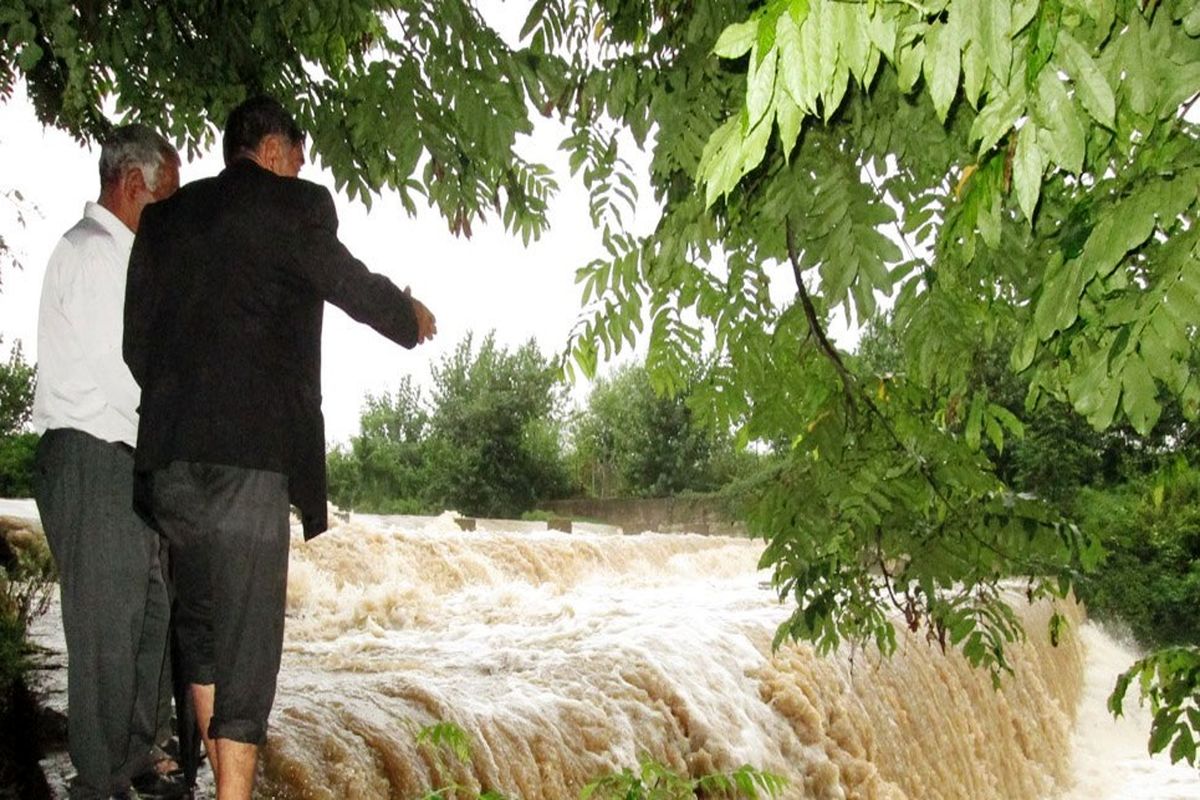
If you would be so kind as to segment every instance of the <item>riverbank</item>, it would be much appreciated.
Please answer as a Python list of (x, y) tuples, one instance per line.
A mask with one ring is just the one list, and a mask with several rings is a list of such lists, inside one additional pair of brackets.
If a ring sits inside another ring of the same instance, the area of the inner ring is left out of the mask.
[(52, 795), (38, 762), (42, 753), (54, 749), (57, 724), (52, 719), (40, 720), (39, 704), (31, 687), (38, 664), (38, 654), (31, 651), (26, 639), (25, 621), (39, 612), (42, 598), (52, 589), (50, 557), (32, 505), (23, 502), (0, 501), (0, 564), (0, 678), (0, 729), (6, 733), (0, 737), (0, 798), (20, 798), (24, 800), (45, 800)]
[(53, 795), (40, 762), (45, 752), (50, 752), (59, 745), (51, 731), (60, 727), (65, 731), (65, 719), (61, 726), (54, 720), (41, 718), (42, 712), (37, 701), (23, 679), (9, 681), (0, 694), (0, 729), (6, 733), (0, 740), (0, 798), (15, 800), (51, 800)]

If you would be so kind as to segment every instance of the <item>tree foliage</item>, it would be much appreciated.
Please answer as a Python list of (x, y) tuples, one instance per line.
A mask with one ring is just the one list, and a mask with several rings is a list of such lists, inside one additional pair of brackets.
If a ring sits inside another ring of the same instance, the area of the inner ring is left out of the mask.
[(1130, 685), (1136, 681), (1143, 697), (1149, 699), (1153, 717), (1148, 748), (1152, 754), (1168, 749), (1172, 762), (1184, 761), (1197, 766), (1197, 739), (1200, 732), (1200, 656), (1200, 647), (1166, 647), (1139, 660), (1120, 676), (1114, 690), (1109, 699), (1109, 708), (1116, 717), (1123, 713), (1123, 705)]
[[(1200, 89), (1200, 20), (1192, 3), (1050, 0), (1001, 4), (774, 0), (761, 4), (707, 3), (680, 17), (656, 4), (624, 4), (600, 25), (607, 45), (581, 85), (576, 139), (602, 138), (610, 127), (654, 133), (652, 185), (663, 215), (651, 235), (632, 235), (614, 200), (597, 213), (610, 253), (579, 272), (590, 316), (573, 340), (576, 362), (591, 371), (600, 353), (619, 351), (648, 322), (654, 380), (670, 391), (713, 341), (717, 365), (709, 383), (713, 417), (739, 426), (744, 439), (791, 440), (789, 457), (762, 487), (750, 524), (770, 540), (764, 560), (797, 610), (780, 631), (831, 648), (845, 637), (893, 648), (889, 605), (942, 644), (959, 644), (972, 662), (1004, 670), (1004, 644), (1022, 635), (1000, 587), (1009, 576), (1029, 574), (1028, 593), (1061, 595), (1100, 555), (1097, 543), (1044, 504), (1010, 491), (992, 460), (1025, 431), (1014, 411), (979, 378), (978, 364), (999, 340), (1014, 341), (1007, 369), (1026, 376), (1030, 411), (1063, 401), (1098, 430), (1126, 422), (1141, 436), (1151, 432), (1169, 402), (1195, 418), (1200, 380), (1190, 365), (1200, 300), (1196, 218), (1200, 165), (1197, 129), (1183, 114)], [(834, 308), (859, 321), (874, 314), (880, 295), (892, 295), (904, 369), (883, 375), (847, 359), (824, 334)], [(792, 273), (794, 301), (773, 304), (768, 291), (776, 266)], [(583, 177), (600, 194), (612, 178), (591, 166)], [(562, 27), (595, 22), (573, 8), (561, 10)]]
[(7, 362), (0, 363), (0, 497), (30, 497), (33, 493), (34, 459), (38, 437), (28, 428), (31, 420), (36, 380), (36, 368), (25, 361), (21, 341), (13, 342)]
[(1100, 618), (1118, 617), (1126, 624), (1142, 647), (1200, 645), (1200, 620), (1193, 610), (1200, 606), (1200, 471), (1179, 460), (1146, 477), (1106, 491), (1087, 489), (1076, 502), (1080, 521), (1100, 537), (1108, 553), (1103, 570), (1081, 582), (1078, 591), (1093, 615)]
[(564, 397), (557, 370), (532, 340), (511, 352), (498, 346), (490, 333), (476, 348), (470, 335), (433, 371), (432, 412), (430, 418), (431, 469), (437, 482), (433, 490), (449, 507), (478, 516), (519, 516), (539, 499), (563, 496), (569, 483), (562, 459), (560, 422)]
[(516, 517), (542, 500), (563, 496), (569, 484), (562, 452), (561, 424), (564, 387), (557, 382), (558, 371), (532, 341), (512, 351), (497, 345), (491, 333), (477, 347), (469, 335), (432, 370), (434, 387), (428, 399), (406, 378), (394, 393), (366, 397), (360, 420), (360, 431), (346, 448), (336, 448), (328, 457), (331, 500), (345, 508), (379, 513), (436, 513), (448, 508), (477, 516)]
[(563, 90), (558, 62), (509, 47), (466, 0), (408, 1), (353, 0), (339, 3), (275, 2), (118, 3), (109, 1), (17, 0), (0, 8), (0, 98), (9, 96), (17, 79), (23, 77), (40, 120), (92, 140), (110, 128), (106, 102), (116, 100), (116, 110), (165, 131), (192, 152), (211, 143), (214, 130), (237, 103), (254, 93), (267, 92), (281, 99), (312, 138), (312, 147), (346, 192), (369, 203), (372, 193), (385, 189), (397, 192), (411, 211), (420, 195), (438, 207), (453, 231), (469, 235), (473, 222), (494, 207), (508, 229), (528, 239), (544, 230), (546, 202), (555, 185), (544, 167), (524, 160), (515, 148), (517, 134), (531, 131), (528, 107), (549, 107)]
[(585, 408), (571, 423), (571, 458), (577, 481), (584, 492), (597, 496), (664, 496), (686, 491), (710, 492), (719, 488), (731, 478), (738, 461), (729, 436), (715, 431), (698, 421), (688, 404), (688, 391), (670, 396), (655, 393), (644, 366), (629, 364), (598, 380), (589, 394)]
[(327, 457), (330, 500), (342, 508), (381, 513), (409, 513), (438, 512), (436, 498), (429, 496), (432, 483), (428, 470), (427, 438), (429, 414), (423, 403), (420, 391), (406, 375), (395, 392), (365, 396), (361, 413), (359, 434), (351, 439), (347, 448), (335, 447)]
[[(25, 227), (28, 213), (37, 213), (37, 207), (28, 202), (20, 190), (12, 187), (0, 187), (0, 216), (1, 224), (5, 229), (14, 224), (19, 227)], [(22, 263), (18, 252), (14, 250), (5, 236), (4, 230), (0, 230), (0, 290), (3, 286), (3, 272), (10, 268), (22, 268)]]
[(36, 384), (36, 368), (25, 361), (21, 341), (17, 340), (13, 344), (6, 363), (0, 363), (0, 436), (10, 436), (26, 432), (32, 416), (33, 401)]

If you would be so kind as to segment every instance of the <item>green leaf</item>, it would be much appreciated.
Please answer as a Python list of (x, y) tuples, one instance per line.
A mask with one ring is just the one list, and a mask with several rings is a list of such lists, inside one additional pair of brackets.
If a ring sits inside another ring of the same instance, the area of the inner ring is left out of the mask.
[(963, 91), (964, 97), (974, 108), (978, 108), (978, 103), (983, 87), (988, 68), (981, 48), (976, 42), (972, 42), (963, 50), (962, 57)]
[(1032, 121), (1028, 121), (1017, 134), (1017, 143), (1013, 158), (1012, 171), (1013, 185), (1017, 195), (1018, 202), (1027, 220), (1032, 224), (1034, 214), (1040, 194), (1044, 167), (1041, 150), (1038, 146), (1036, 129)]
[[(804, 47), (815, 55), (815, 85), (824, 98), (830, 94), (837, 70), (838, 50), (838, 43), (834, 26), (832, 3), (823, 2), (810, 9), (810, 13), (801, 30)], [(832, 113), (827, 107), (826, 114)]]
[(1036, 328), (1032, 326), (1026, 326), (1019, 338), (1017, 343), (1012, 352), (1010, 360), (1010, 365), (1014, 372), (1022, 372), (1030, 366), (1035, 356), (1038, 342), (1038, 334)]
[(1172, 763), (1184, 761), (1190, 764), (1195, 762), (1197, 751), (1197, 746), (1192, 734), (1184, 725), (1180, 724), (1177, 729), (1177, 733), (1170, 751), (1170, 756)]
[(1119, 44), (1121, 50), (1122, 62), (1126, 69), (1126, 80), (1122, 82), (1121, 88), (1128, 100), (1130, 108), (1137, 114), (1145, 116), (1154, 111), (1159, 102), (1160, 88), (1155, 78), (1159, 59), (1154, 51), (1148, 24), (1145, 18), (1139, 14), (1132, 14), (1129, 19), (1127, 29), (1122, 32)]
[(1154, 197), (1145, 193), (1139, 193), (1123, 200), (1103, 214), (1087, 239), (1079, 259), (1086, 267), (1088, 276), (1097, 275), (1103, 278), (1113, 271), (1128, 252), (1149, 239), (1155, 228), (1157, 204)]
[(958, 89), (960, 74), (960, 45), (956, 29), (949, 24), (936, 23), (930, 30), (926, 37), (928, 49), (924, 64), (924, 73), (938, 118), (944, 122)]
[(791, 0), (788, 11), (796, 27), (801, 26), (809, 14), (809, 0)]
[(1012, 8), (1008, 2), (984, 2), (977, 5), (978, 22), (978, 37), (975, 43), (980, 48), (989, 68), (1000, 85), (1008, 85), (1013, 53), (1011, 38), (1012, 34)]
[(980, 448), (984, 411), (986, 401), (985, 394), (977, 392), (972, 399), (965, 427), (965, 439), (968, 446), (972, 451), (976, 451)]
[(922, 40), (912, 45), (902, 47), (899, 56), (899, 67), (898, 72), (900, 90), (906, 93), (912, 91), (921, 75), (926, 54), (926, 42)]
[(727, 193), (737, 181), (740, 176), (735, 174), (737, 153), (741, 140), (739, 115), (728, 120), (713, 133), (706, 144), (698, 168), (698, 179), (706, 185), (706, 206), (710, 206), (719, 197)]
[(867, 34), (871, 42), (883, 55), (890, 62), (894, 62), (896, 58), (896, 25), (884, 16), (882, 4), (878, 4), (869, 18), (867, 28)]
[(1085, 147), (1085, 131), (1066, 89), (1054, 69), (1044, 69), (1039, 76), (1034, 106), (1034, 116), (1039, 126), (1038, 141), (1043, 151), (1063, 169), (1074, 174), (1079, 174), (1082, 170)]
[[(1102, 350), (1097, 350), (1085, 358), (1078, 359), (1081, 363), (1080, 369), (1071, 379), (1067, 387), (1069, 396), (1076, 411), (1090, 419), (1103, 414), (1103, 410), (1109, 403), (1109, 396), (1115, 386), (1115, 394), (1119, 397), (1120, 383), (1109, 375), (1107, 353)], [(1115, 401), (1112, 408), (1115, 412)]]
[(1025, 83), (1032, 87), (1046, 72), (1045, 68), (1053, 54), (1058, 33), (1061, 26), (1062, 10), (1059, 2), (1043, 2), (1037, 4), (1037, 13), (1033, 21), (1025, 50)]
[(1122, 374), (1123, 398), (1123, 408), (1132, 425), (1143, 436), (1147, 436), (1161, 414), (1161, 408), (1156, 398), (1156, 385), (1145, 362), (1140, 355), (1135, 355), (1127, 360)]
[(989, 440), (993, 445), (998, 453), (1003, 453), (1004, 445), (1004, 436), (1002, 428), (997, 419), (994, 415), (989, 415), (985, 417), (985, 429)]
[(1115, 124), (1115, 99), (1111, 88), (1095, 62), (1084, 47), (1065, 30), (1059, 33), (1056, 55), (1061, 55), (1066, 71), (1073, 79), (1082, 105), (1095, 120), (1109, 129), (1113, 129)]
[(989, 404), (989, 412), (994, 419), (1014, 436), (1020, 438), (1025, 436), (1025, 426), (1017, 416), (1003, 406), (996, 404)]
[(1022, 85), (1018, 83), (1010, 92), (1002, 92), (996, 97), (989, 96), (988, 101), (973, 121), (969, 136), (970, 140), (980, 142), (978, 153), (981, 160), (1012, 128), (1025, 111), (1026, 96)]
[(785, 160), (788, 160), (798, 138), (805, 116), (802, 110), (786, 94), (777, 97), (775, 105), (776, 120), (778, 124), (781, 147)]
[(868, 27), (867, 8), (865, 4), (833, 3), (831, 7), (833, 11), (834, 28), (839, 50), (839, 58), (860, 83), (865, 82), (871, 48)]
[(1010, 28), (1013, 36), (1022, 31), (1036, 17), (1039, 6), (1039, 0), (1016, 0), (1012, 4), (1012, 20)]
[(17, 65), (19, 69), (25, 72), (30, 72), (35, 68), (42, 58), (43, 54), (43, 49), (35, 43), (30, 41), (25, 43), (21, 48), (17, 58)]
[(774, 128), (772, 117), (765, 117), (744, 136), (742, 134), (743, 114), (729, 119), (714, 133), (705, 147), (698, 170), (699, 179), (706, 184), (706, 203), (709, 207), (717, 198), (730, 192), (747, 172), (761, 162), (771, 133)]
[(1036, 306), (1034, 319), (1039, 338), (1043, 341), (1047, 340), (1056, 332), (1070, 326), (1077, 319), (1079, 298), (1084, 284), (1080, 260), (1076, 259), (1063, 264), (1061, 252), (1056, 252), (1047, 266), (1042, 295)]
[(731, 24), (722, 32), (713, 48), (712, 52), (722, 58), (733, 59), (741, 57), (751, 50), (757, 38), (759, 23), (757, 18), (753, 18), (744, 22)]
[(1194, 38), (1200, 37), (1200, 5), (1196, 5), (1192, 9), (1182, 20), (1184, 31), (1190, 36)]
[(804, 48), (799, 28), (791, 15), (781, 15), (777, 23), (776, 47), (779, 51), (778, 68), (782, 74), (785, 89), (797, 106), (806, 114), (814, 113), (818, 92), (815, 79), (816, 69), (816, 54)]
[(1151, 728), (1151, 733), (1148, 745), (1149, 753), (1154, 754), (1160, 752), (1166, 748), (1176, 730), (1176, 725), (1166, 719), (1161, 715), (1156, 715)]
[(751, 128), (760, 122), (769, 109), (774, 92), (776, 76), (776, 64), (778, 49), (772, 46), (766, 56), (760, 59), (752, 56), (758, 49), (757, 42), (753, 49), (747, 84), (746, 104), (749, 126)]

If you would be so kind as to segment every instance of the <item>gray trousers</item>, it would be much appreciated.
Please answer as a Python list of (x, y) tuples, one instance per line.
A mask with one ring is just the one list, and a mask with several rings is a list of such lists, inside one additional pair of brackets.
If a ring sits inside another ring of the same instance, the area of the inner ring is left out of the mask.
[(77, 773), (71, 787), (71, 798), (104, 798), (128, 788), (131, 777), (147, 767), (156, 732), (162, 667), (165, 659), (169, 617), (168, 597), (159, 557), (159, 536), (132, 511), (133, 457), (130, 448), (103, 441), (77, 430), (59, 429), (45, 433), (37, 450), (35, 494), (44, 529), (59, 572), (62, 614), (68, 657), (68, 739), (70, 756)]

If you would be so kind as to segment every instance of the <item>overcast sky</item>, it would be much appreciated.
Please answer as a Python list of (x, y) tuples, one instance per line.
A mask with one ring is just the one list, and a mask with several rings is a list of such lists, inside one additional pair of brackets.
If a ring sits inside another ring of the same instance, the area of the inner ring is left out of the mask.
[[(441, 217), (426, 208), (410, 219), (395, 196), (378, 197), (369, 210), (336, 194), (341, 238), (370, 268), (386, 275), (401, 287), (407, 285), (437, 316), (439, 334), (434, 341), (408, 352), (327, 305), (323, 349), (323, 387), (327, 434), (331, 441), (344, 441), (355, 432), (363, 394), (393, 389), (405, 374), (428, 386), (429, 368), (472, 330), (479, 336), (494, 329), (498, 342), (515, 347), (533, 337), (547, 355), (561, 353), (579, 313), (579, 292), (574, 283), (574, 270), (602, 252), (598, 234), (591, 229), (586, 195), (567, 174), (565, 157), (556, 150), (564, 131), (553, 123), (544, 123), (522, 147), (523, 154), (555, 167), (562, 190), (550, 207), (551, 230), (527, 249), (496, 220), (475, 227), (471, 240), (453, 237)], [(0, 271), (0, 353), (6, 354), (14, 339), (22, 340), (27, 360), (35, 361), (38, 298), (45, 264), (60, 235), (80, 218), (85, 201), (98, 197), (97, 151), (85, 149), (61, 131), (40, 126), (21, 91), (0, 106), (0, 189), (18, 189), (24, 196), (25, 227), (18, 224), (11, 201), (0, 199), (0, 230), (25, 268)], [(218, 153), (182, 164), (182, 183), (215, 174), (223, 167)], [(328, 172), (310, 163), (300, 175), (334, 189), (334, 181)]]

